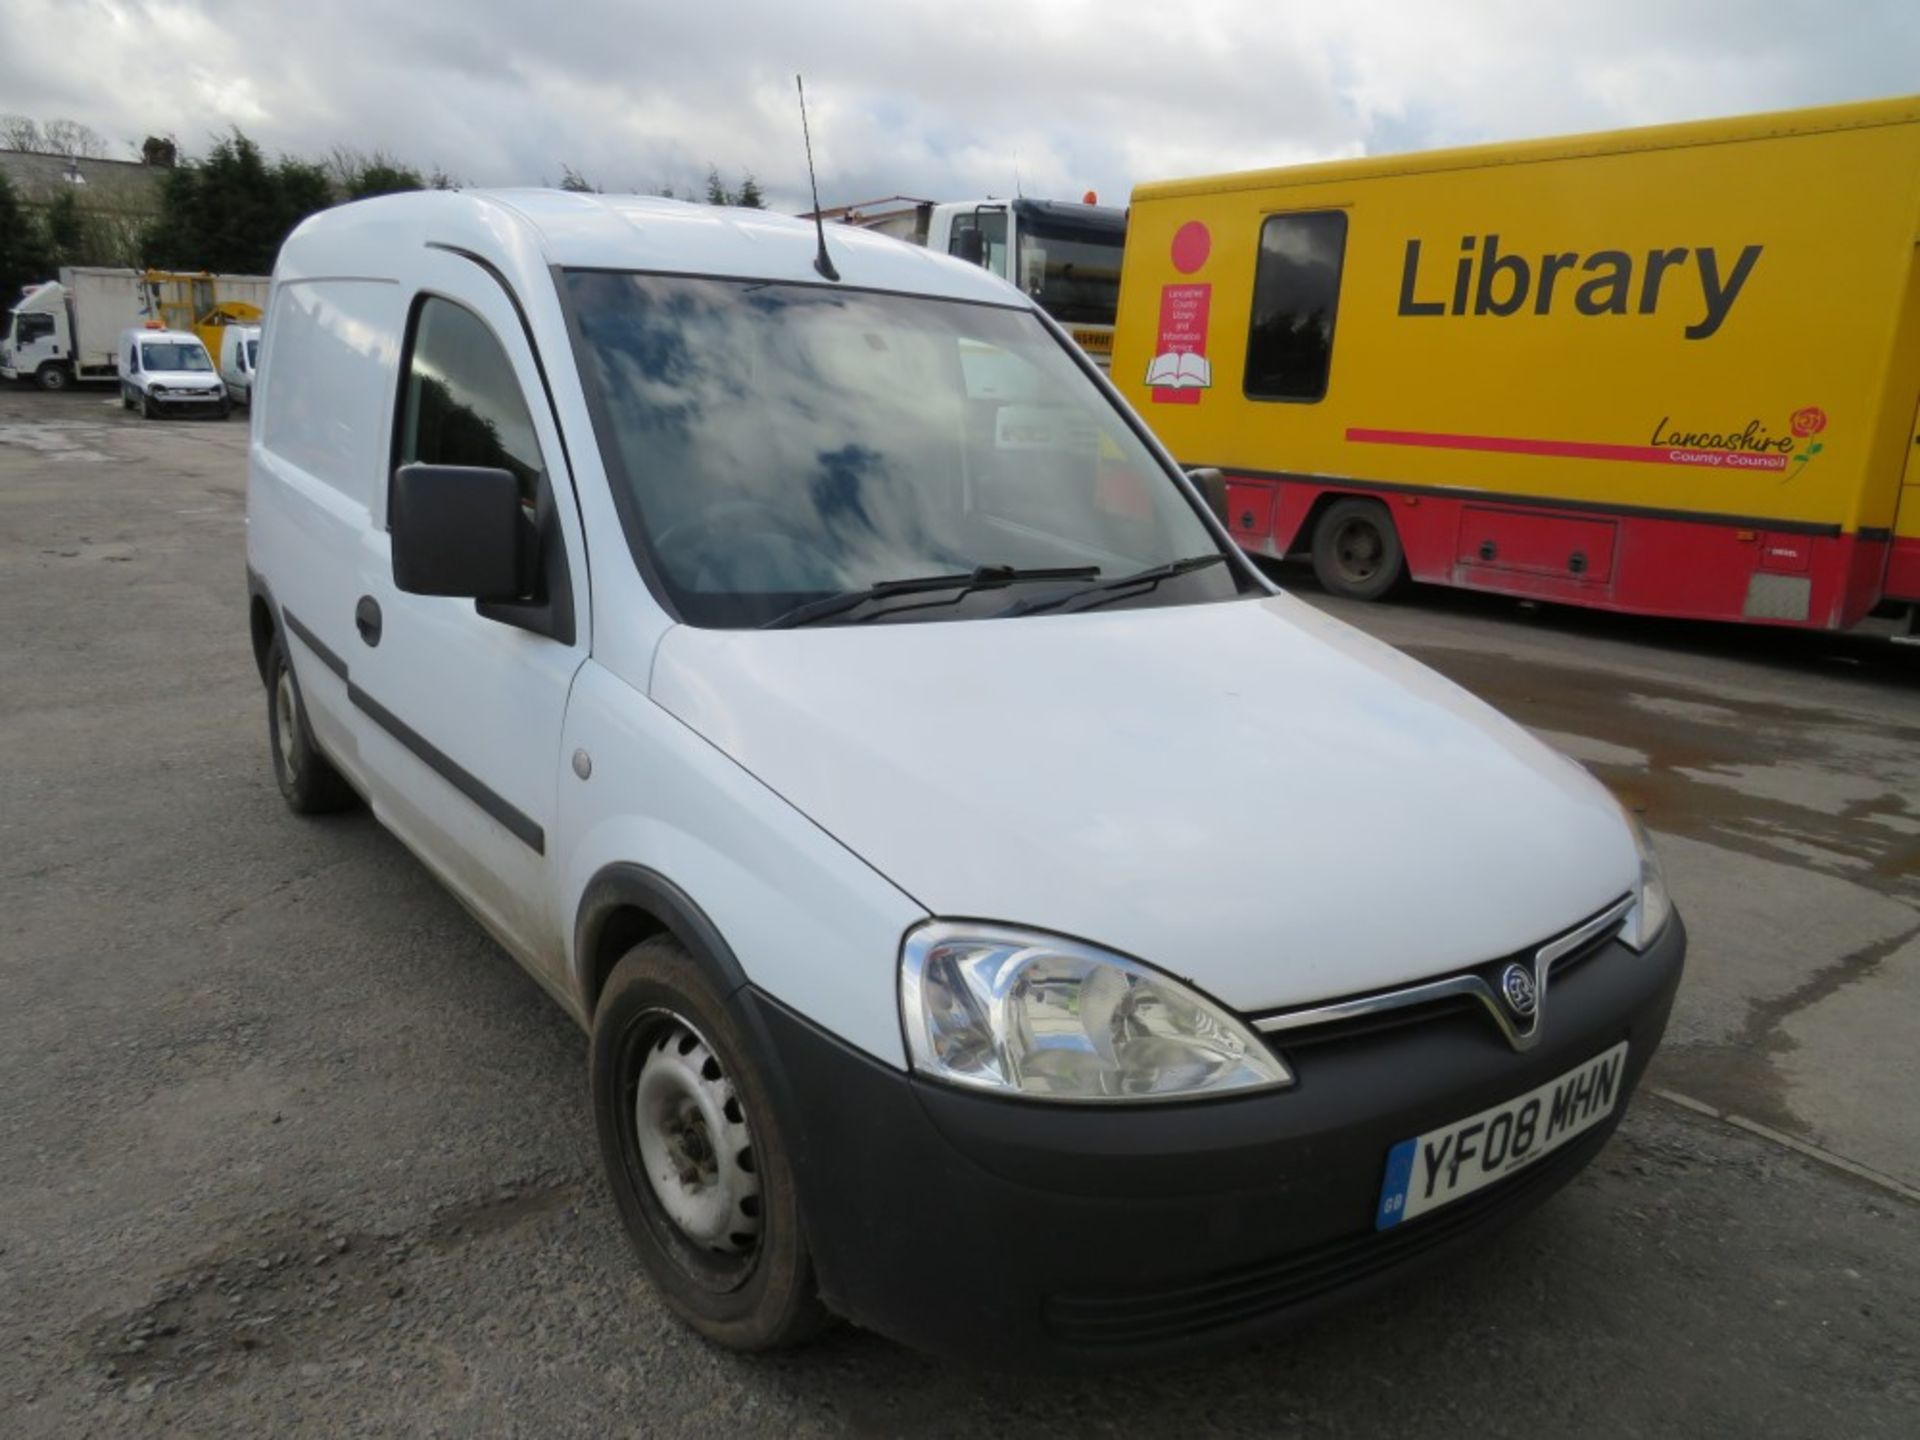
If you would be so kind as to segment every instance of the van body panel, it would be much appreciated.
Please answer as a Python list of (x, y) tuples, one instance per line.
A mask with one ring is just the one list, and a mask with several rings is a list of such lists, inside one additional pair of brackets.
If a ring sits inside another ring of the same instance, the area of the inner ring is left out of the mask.
[[(1524, 947), (1631, 891), (1637, 865), (1616, 804), (1593, 778), (1433, 672), (1290, 598), (981, 623), (851, 627), (798, 633), (676, 630), (660, 646), (654, 698), (939, 915), (995, 916), (1083, 937), (1182, 976), (1241, 1010), (1283, 1006), (1402, 983)], [(1377, 902), (1330, 912), (1321, 902), (1358, 884)]]
[[(1828, 627), (1854, 624), (1877, 599), (1920, 379), (1913, 242), (1920, 231), (1920, 100), (1908, 100), (1140, 186), (1134, 193), (1112, 376), (1184, 464), (1220, 466), (1238, 486), (1270, 491), (1269, 515), (1234, 528), (1250, 550), (1284, 556), (1312, 542), (1310, 520), (1329, 496), (1399, 492), (1483, 505), (1509, 503), (1521, 528), (1531, 501), (1619, 525), (1611, 577), (1567, 563), (1580, 547), (1537, 536), (1554, 561), (1546, 569), (1456, 564), (1457, 511), (1392, 505), (1413, 578), (1633, 611)], [(1285, 288), (1283, 246), (1301, 239), (1285, 221), (1344, 216), (1336, 306), (1301, 323), (1331, 331), (1324, 391), (1289, 390), (1253, 373), (1286, 338), (1254, 333), (1255, 285), (1264, 270)], [(1763, 530), (1801, 531), (1827, 542), (1792, 614), (1755, 609)], [(1188, 352), (1205, 360), (1211, 383), (1149, 383), (1149, 367)], [(1718, 573), (1710, 594), (1682, 592), (1700, 566)], [(1806, 176), (1819, 176), (1817, 205), (1787, 199)], [(1676, 539), (1691, 557), (1676, 570), (1667, 563)]]
[[(926, 909), (720, 748), (595, 660), (580, 670), (569, 707), (563, 749), (591, 757), (591, 779), (562, 774), (555, 860), (560, 892), (575, 907), (595, 876), (612, 864), (638, 864), (669, 878), (713, 921), (754, 986), (802, 1014), (833, 1017), (833, 1029), (845, 1042), (899, 1070), (906, 1066), (895, 989), (899, 943), (906, 930), (927, 917)], [(583, 997), (591, 980), (588, 957), (572, 956), (573, 986)]]

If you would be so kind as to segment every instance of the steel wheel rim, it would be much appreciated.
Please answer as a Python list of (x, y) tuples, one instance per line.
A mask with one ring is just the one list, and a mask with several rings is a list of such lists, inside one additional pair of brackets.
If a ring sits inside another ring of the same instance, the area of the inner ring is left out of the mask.
[(285, 772), (291, 776), (295, 767), (295, 706), (290, 671), (283, 668), (276, 682), (275, 690), (276, 736), (278, 754)]
[(1348, 519), (1339, 526), (1334, 535), (1334, 556), (1342, 574), (1352, 582), (1365, 583), (1379, 572), (1384, 556), (1384, 543), (1378, 529), (1372, 522), (1357, 517)]
[(709, 1043), (681, 1016), (663, 1013), (649, 1040), (633, 1089), (632, 1121), (641, 1170), (663, 1215), (688, 1246), (723, 1261), (741, 1261), (756, 1253), (761, 1235), (761, 1193), (750, 1128), (737, 1092)]

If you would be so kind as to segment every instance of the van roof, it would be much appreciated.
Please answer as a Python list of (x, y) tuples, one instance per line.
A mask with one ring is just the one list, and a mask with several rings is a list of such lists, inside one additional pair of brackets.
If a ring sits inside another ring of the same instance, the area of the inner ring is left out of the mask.
[(197, 345), (203, 344), (200, 338), (196, 333), (164, 329), (150, 329), (143, 327), (131, 327), (123, 332), (122, 338), (138, 341), (158, 341), (172, 343), (191, 343)]
[[(378, 278), (391, 275), (395, 248), (425, 245), (478, 255), (524, 286), (549, 267), (628, 270), (825, 284), (814, 268), (817, 240), (813, 223), (769, 212), (710, 206), (656, 197), (530, 189), (409, 192), (340, 205), (308, 218), (287, 239), (275, 269), (275, 279), (354, 275)], [(826, 244), (843, 285), (1030, 308), (1026, 296), (981, 268), (860, 228), (829, 224)]]
[(1132, 193), (1134, 203), (1181, 197), (1536, 162), (1906, 124), (1920, 123), (1920, 95), (1892, 99), (1549, 138), (1339, 160), (1139, 184)]

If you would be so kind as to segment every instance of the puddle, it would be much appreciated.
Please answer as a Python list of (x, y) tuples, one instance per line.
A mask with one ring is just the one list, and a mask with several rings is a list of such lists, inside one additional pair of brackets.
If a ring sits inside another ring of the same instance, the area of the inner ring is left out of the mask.
[(1920, 725), (1889, 724), (1817, 707), (1735, 701), (1697, 689), (1575, 667), (1513, 662), (1512, 658), (1443, 647), (1409, 646), (1408, 651), (1584, 763), (1654, 828), (1763, 858), (1814, 868), (1920, 907)]

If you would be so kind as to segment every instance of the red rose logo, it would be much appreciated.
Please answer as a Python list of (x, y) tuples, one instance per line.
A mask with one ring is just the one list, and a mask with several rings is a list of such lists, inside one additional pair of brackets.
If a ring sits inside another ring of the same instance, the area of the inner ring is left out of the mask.
[(1822, 408), (1815, 406), (1809, 406), (1796, 411), (1791, 418), (1792, 433), (1797, 437), (1807, 437), (1818, 434), (1826, 427), (1827, 419)]

